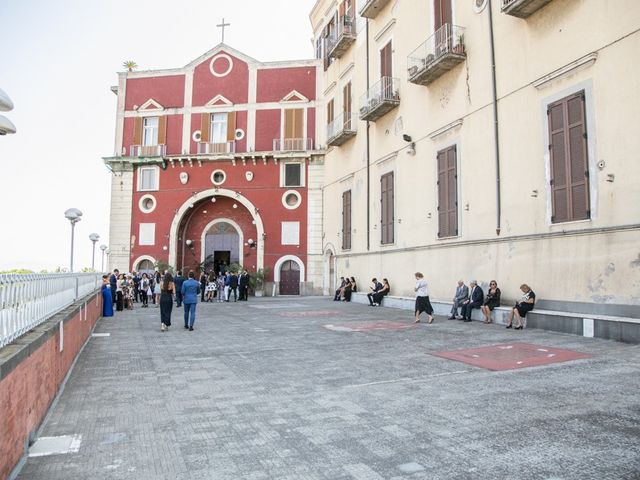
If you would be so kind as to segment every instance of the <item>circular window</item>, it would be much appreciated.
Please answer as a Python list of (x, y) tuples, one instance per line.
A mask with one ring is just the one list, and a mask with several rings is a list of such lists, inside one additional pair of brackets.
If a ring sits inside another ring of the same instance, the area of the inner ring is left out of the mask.
[(235, 130), (235, 139), (238, 140), (242, 140), (245, 136), (245, 131), (239, 128)]
[(220, 170), (216, 170), (212, 173), (211, 177), (211, 180), (214, 185), (219, 185), (223, 184), (226, 179), (226, 175), (224, 171)]
[(283, 194), (282, 199), (282, 203), (285, 208), (290, 209), (295, 209), (299, 207), (301, 203), (301, 195), (297, 191), (293, 190), (288, 190)]
[(195, 142), (200, 142), (201, 138), (201, 131), (199, 130), (197, 130), (193, 132), (192, 136), (192, 140)]
[(232, 58), (228, 55), (222, 53), (215, 56), (211, 59), (209, 67), (212, 74), (217, 77), (223, 77), (229, 74), (233, 67), (233, 62)]
[(151, 195), (144, 195), (139, 202), (139, 206), (140, 210), (144, 213), (150, 213), (154, 211), (156, 207), (157, 203), (155, 198)]
[(476, 13), (480, 13), (485, 7), (487, 3), (487, 0), (474, 0), (473, 5), (474, 10)]

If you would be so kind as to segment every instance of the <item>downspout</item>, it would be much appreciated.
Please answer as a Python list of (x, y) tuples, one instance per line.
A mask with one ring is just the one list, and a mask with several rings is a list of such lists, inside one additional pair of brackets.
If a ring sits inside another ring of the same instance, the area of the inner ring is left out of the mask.
[[(367, 184), (366, 195), (366, 201), (367, 205), (366, 210), (367, 234), (367, 251), (370, 251), (370, 123), (367, 119), (366, 124), (366, 180)], [(366, 22), (366, 87), (367, 95), (370, 87), (369, 56), (369, 20), (367, 17)]]
[(496, 235), (500, 236), (501, 228), (501, 211), (500, 158), (499, 135), (499, 127), (497, 101), (496, 69), (493, 26), (492, 7), (492, 0), (487, 1), (489, 21), (490, 43), (492, 78), (492, 85), (494, 125), (495, 158), (496, 164)]

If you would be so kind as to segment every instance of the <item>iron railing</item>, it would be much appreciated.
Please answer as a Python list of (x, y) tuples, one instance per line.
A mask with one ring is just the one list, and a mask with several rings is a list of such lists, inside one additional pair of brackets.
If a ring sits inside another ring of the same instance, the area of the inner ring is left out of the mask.
[(336, 47), (343, 39), (348, 41), (356, 38), (356, 34), (355, 19), (354, 19), (347, 15), (345, 15), (339, 19), (336, 30), (334, 31), (332, 35), (327, 38), (327, 52), (331, 55)]
[(414, 50), (407, 58), (407, 65), (409, 78), (413, 77), (419, 72), (429, 67), (430, 64), (447, 53), (465, 54), (464, 33), (465, 28), (446, 23), (441, 27), (423, 43)]
[(281, 152), (284, 151), (306, 151), (313, 150), (313, 138), (287, 138), (283, 139), (273, 139), (273, 150)]
[(159, 145), (146, 146), (140, 145), (132, 145), (130, 148), (130, 156), (135, 157), (158, 157), (166, 155), (166, 144), (161, 144)]
[(0, 275), (0, 349), (47, 320), (76, 301), (99, 289), (102, 284), (102, 274), (88, 273), (84, 274), (8, 274)]
[(217, 143), (213, 143), (199, 142), (197, 145), (197, 154), (218, 154), (235, 153), (236, 149), (236, 145), (235, 141), (227, 141), (229, 142)]
[(337, 136), (342, 132), (348, 131), (349, 132), (355, 132), (357, 124), (355, 116), (352, 112), (343, 112), (327, 125), (327, 137), (328, 141), (329, 141)]
[(390, 102), (396, 104), (400, 102), (399, 93), (399, 86), (400, 82), (397, 78), (387, 77), (382, 77), (379, 81), (372, 86), (367, 92), (360, 97), (359, 106), (360, 104), (360, 117), (366, 116), (368, 112), (376, 109), (381, 104), (385, 102)]

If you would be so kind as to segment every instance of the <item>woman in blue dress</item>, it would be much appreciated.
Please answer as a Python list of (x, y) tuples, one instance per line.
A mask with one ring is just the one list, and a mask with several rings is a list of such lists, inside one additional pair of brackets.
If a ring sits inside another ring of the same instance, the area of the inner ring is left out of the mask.
[(114, 315), (113, 309), (113, 305), (112, 301), (113, 299), (110, 287), (108, 275), (103, 275), (102, 280), (103, 278), (102, 292), (103, 306), (102, 317), (110, 317)]

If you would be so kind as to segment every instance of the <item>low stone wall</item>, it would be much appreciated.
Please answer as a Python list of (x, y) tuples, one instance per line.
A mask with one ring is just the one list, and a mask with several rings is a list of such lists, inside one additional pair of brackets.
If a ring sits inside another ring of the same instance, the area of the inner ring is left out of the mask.
[(0, 480), (6, 480), (27, 452), (29, 444), (35, 439), (36, 434), (75, 360), (89, 337), (102, 312), (102, 300), (100, 292), (96, 292), (75, 303), (10, 344), (0, 350)]

